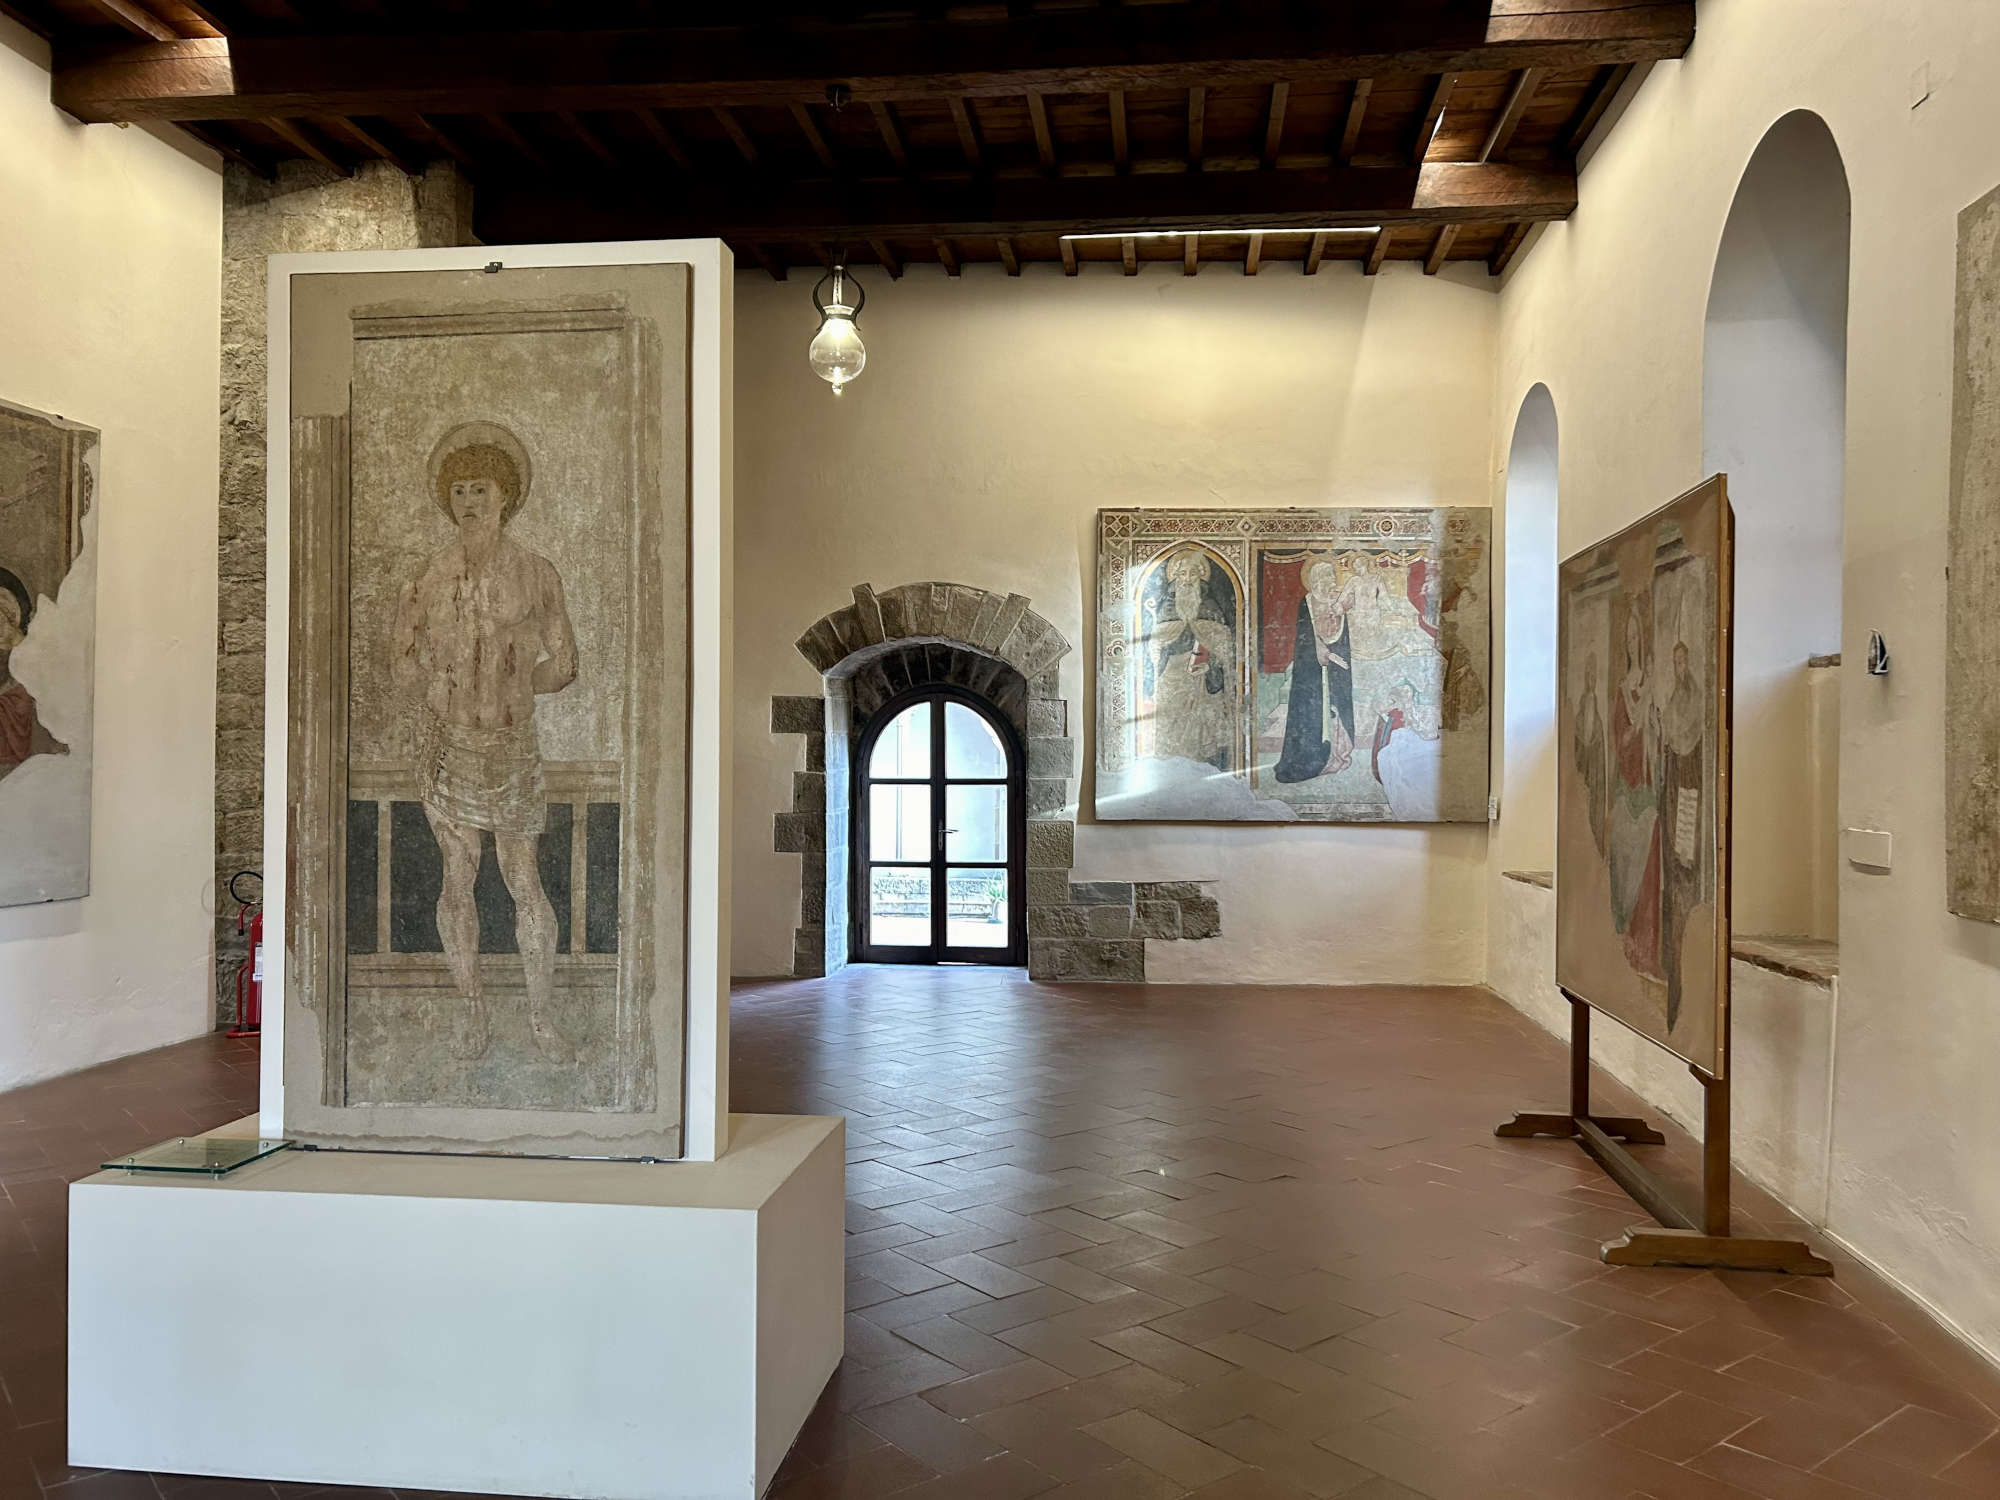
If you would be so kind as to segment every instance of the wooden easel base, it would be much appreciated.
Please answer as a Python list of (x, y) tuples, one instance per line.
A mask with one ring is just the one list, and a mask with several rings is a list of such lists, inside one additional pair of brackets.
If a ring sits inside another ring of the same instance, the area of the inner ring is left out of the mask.
[(1667, 1266), (1766, 1271), (1797, 1275), (1833, 1276), (1834, 1267), (1799, 1241), (1733, 1236), (1714, 1236), (1691, 1230), (1638, 1225), (1601, 1247), (1601, 1260), (1610, 1265), (1650, 1267)]
[(1832, 1276), (1834, 1267), (1801, 1242), (1730, 1235), (1729, 1093), (1727, 1081), (1690, 1068), (1705, 1090), (1702, 1199), (1697, 1212), (1691, 1211), (1627, 1147), (1665, 1144), (1665, 1135), (1639, 1118), (1599, 1116), (1590, 1112), (1589, 1006), (1564, 989), (1572, 1010), (1570, 1110), (1566, 1113), (1521, 1112), (1495, 1129), (1498, 1138), (1571, 1137), (1604, 1168), (1608, 1175), (1659, 1222), (1636, 1226), (1599, 1249), (1605, 1264), (1621, 1266), (1668, 1266), (1747, 1270), (1802, 1275)]

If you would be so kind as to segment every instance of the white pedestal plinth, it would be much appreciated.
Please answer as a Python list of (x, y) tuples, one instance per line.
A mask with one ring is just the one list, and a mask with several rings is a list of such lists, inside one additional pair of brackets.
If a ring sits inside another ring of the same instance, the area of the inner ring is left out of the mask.
[(289, 1151), (218, 1180), (106, 1172), (73, 1184), (70, 1195), (69, 1452), (73, 1464), (306, 1482), (628, 1500), (751, 1500), (762, 1493), (842, 1354), (844, 1122), (837, 1117), (735, 1115), (729, 1150), (715, 1163), (642, 1164)]

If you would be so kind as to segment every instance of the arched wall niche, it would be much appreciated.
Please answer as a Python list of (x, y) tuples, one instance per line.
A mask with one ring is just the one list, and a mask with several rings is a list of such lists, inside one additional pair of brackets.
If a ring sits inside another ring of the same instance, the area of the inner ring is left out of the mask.
[(1528, 391), (1519, 408), (1508, 453), (1504, 497), (1504, 623), (1501, 806), (1502, 860), (1509, 867), (1543, 870), (1553, 867), (1555, 841), (1556, 713), (1558, 462), (1558, 416), (1549, 387), (1538, 382)]
[(1824, 121), (1807, 110), (1782, 116), (1766, 133), (1744, 171), (1718, 250), (1706, 313), (1703, 376), (1704, 470), (1727, 473), (1737, 526), (1734, 651), (1732, 917), (1736, 931), (1837, 938), (1839, 690), (1850, 196), (1841, 154)]

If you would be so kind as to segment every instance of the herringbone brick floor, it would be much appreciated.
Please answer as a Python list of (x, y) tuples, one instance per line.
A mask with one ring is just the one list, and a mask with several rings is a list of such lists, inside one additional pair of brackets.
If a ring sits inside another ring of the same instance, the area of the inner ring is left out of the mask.
[[(1898, 1333), (1908, 1309), (1856, 1298), (1841, 1282), (1602, 1267), (1596, 1243), (1642, 1217), (1568, 1142), (1497, 1142), (1490, 1129), (1516, 1107), (1552, 1104), (1565, 1081), (1560, 1046), (1479, 990), (1035, 987), (1012, 971), (854, 969), (828, 980), (742, 987), (733, 1006), (733, 1104), (741, 1110), (843, 1112), (850, 1130), (847, 1357), (772, 1489), (778, 1500), (889, 1496), (907, 1500), (1148, 1500), (1152, 1497), (1486, 1500), (1926, 1500), (2000, 1496), (2000, 1427), (1991, 1386), (1932, 1365)], [(67, 1498), (352, 1495), (364, 1492), (70, 1471), (61, 1464), (61, 1183), (111, 1152), (243, 1112), (254, 1089), (242, 1049), (206, 1040), (0, 1099), (0, 1374), (9, 1402), (0, 1431), (0, 1493)], [(1738, 1228), (1783, 1226), (1776, 1206), (1746, 1190)], [(1602, 1083), (1607, 1108), (1640, 1109)], [(1689, 1143), (1656, 1152), (1686, 1168)]]

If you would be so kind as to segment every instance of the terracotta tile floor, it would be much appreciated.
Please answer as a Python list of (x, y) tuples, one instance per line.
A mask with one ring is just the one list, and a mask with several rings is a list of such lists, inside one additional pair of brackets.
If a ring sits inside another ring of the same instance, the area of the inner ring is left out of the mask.
[[(2000, 1497), (1997, 1392), (1959, 1363), (1935, 1367), (1897, 1332), (1909, 1315), (1863, 1282), (1604, 1268), (1595, 1245), (1641, 1216), (1568, 1142), (1496, 1142), (1490, 1128), (1516, 1107), (1553, 1104), (1565, 1078), (1559, 1045), (1476, 990), (1033, 987), (1009, 971), (859, 969), (824, 981), (745, 986), (734, 1001), (734, 1102), (740, 1110), (843, 1112), (850, 1122), (847, 1357), (772, 1490), (779, 1500), (888, 1496), (961, 1500), (1346, 1497), (1350, 1500), (1835, 1500)], [(249, 1048), (214, 1039), (0, 1097), (0, 1494), (70, 1497), (334, 1496), (360, 1492), (73, 1471), (61, 1464), (62, 1183), (111, 1153), (247, 1111), (255, 1089)], [(1738, 1228), (1783, 1225), (1773, 1204), (1744, 1190)], [(1687, 1141), (1652, 1153), (1690, 1166)], [(1603, 1085), (1606, 1106), (1638, 1107)]]

